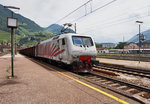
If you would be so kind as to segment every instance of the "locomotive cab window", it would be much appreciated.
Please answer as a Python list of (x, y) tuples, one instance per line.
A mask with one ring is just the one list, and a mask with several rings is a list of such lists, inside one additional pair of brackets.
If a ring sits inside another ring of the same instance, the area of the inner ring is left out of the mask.
[(93, 42), (91, 38), (92, 37), (79, 36), (72, 36), (73, 44), (76, 45), (82, 45), (93, 46)]
[(65, 39), (63, 37), (62, 41), (62, 45), (65, 45)]

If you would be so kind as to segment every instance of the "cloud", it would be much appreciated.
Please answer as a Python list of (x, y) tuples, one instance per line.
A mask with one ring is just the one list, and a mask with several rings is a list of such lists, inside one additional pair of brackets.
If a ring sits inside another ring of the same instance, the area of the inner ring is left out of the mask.
[[(62, 24), (68, 22), (77, 23), (77, 32), (80, 33), (86, 34), (90, 34), (94, 37), (97, 42), (107, 42), (111, 41), (117, 42), (122, 41), (122, 37), (125, 36), (125, 40), (127, 40), (136, 34), (138, 29), (138, 25), (134, 22), (139, 19), (143, 21), (144, 23), (142, 26), (141, 30), (143, 31), (150, 28), (150, 25), (149, 18), (148, 14), (150, 10), (150, 0), (118, 0), (110, 5), (106, 7), (88, 15), (78, 20), (78, 18), (85, 15), (85, 8), (88, 14), (91, 10), (91, 4), (92, 6), (92, 10), (93, 10), (111, 1), (112, 0), (93, 0), (92, 2), (85, 7), (81, 8), (80, 10), (69, 16), (65, 19), (58, 24)], [(38, 24), (43, 27), (46, 27), (52, 24), (77, 8), (84, 3), (88, 1), (89, 0), (0, 0), (0, 4), (16, 6), (21, 8), (19, 12), (22, 15), (34, 21)]]

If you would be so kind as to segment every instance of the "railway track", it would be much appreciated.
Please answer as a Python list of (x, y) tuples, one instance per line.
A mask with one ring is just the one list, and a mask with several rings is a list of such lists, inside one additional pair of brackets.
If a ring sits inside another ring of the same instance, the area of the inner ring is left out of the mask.
[[(82, 79), (94, 84), (110, 90), (120, 94), (136, 100), (143, 104), (150, 104), (150, 88), (145, 87), (138, 85), (127, 82), (120, 80), (104, 76), (105, 75), (101, 75), (96, 72), (92, 71), (91, 73), (83, 73), (79, 74), (75, 73), (74, 75), (80, 79)], [(47, 64), (49, 63), (45, 62), (43, 63)], [(58, 65), (57, 67), (59, 67)]]
[(148, 78), (150, 78), (150, 70), (143, 69), (139, 69), (126, 67), (122, 65), (109, 64), (105, 63), (100, 63), (100, 64), (94, 67), (93, 69), (97, 70), (95, 69), (99, 70), (97, 69), (105, 70), (109, 71), (122, 73), (131, 75), (143, 77)]
[(97, 74), (98, 73), (92, 72), (91, 73), (85, 74), (79, 74), (83, 79), (87, 81), (100, 86), (108, 89), (118, 93), (124, 95), (133, 99), (135, 99), (139, 101), (144, 104), (150, 104), (150, 88), (148, 88), (141, 86), (130, 83), (116, 79), (112, 78)]
[[(116, 59), (121, 60), (119, 59), (124, 60), (128, 60), (135, 61), (139, 61), (139, 57), (138, 56), (134, 56), (124, 55), (126, 56), (122, 55), (99, 55), (96, 57), (101, 58), (114, 59)], [(150, 62), (150, 57), (148, 56), (141, 56), (140, 59), (141, 61), (146, 62)]]

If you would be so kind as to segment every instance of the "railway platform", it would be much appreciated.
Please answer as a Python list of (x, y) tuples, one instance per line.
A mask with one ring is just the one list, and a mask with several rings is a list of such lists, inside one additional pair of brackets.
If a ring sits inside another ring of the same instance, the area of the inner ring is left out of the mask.
[[(70, 72), (62, 70), (57, 71), (59, 70), (55, 67), (53, 66), (43, 66), (36, 62), (19, 54), (17, 56), (16, 54), (14, 61), (15, 61), (14, 70), (15, 78), (8, 79), (10, 78), (6, 77), (10, 75), (10, 55), (7, 55), (0, 57), (0, 104), (139, 104), (139, 103), (131, 99), (115, 93), (103, 88), (93, 85), (88, 82), (80, 81), (79, 82), (80, 78), (73, 78), (73, 76), (71, 76)], [(107, 94), (105, 95), (99, 92), (103, 92)], [(116, 100), (112, 98), (116, 98), (118, 100)], [(54, 68), (49, 68), (49, 67), (53, 67)], [(51, 70), (51, 69), (55, 69), (56, 70)]]
[(102, 58), (98, 58), (96, 59), (103, 63), (115, 64), (119, 65), (123, 65), (128, 67), (132, 67), (134, 68), (141, 69), (139, 68), (150, 70), (150, 62), (146, 62), (140, 61), (141, 62), (137, 61), (134, 61), (124, 60), (110, 59)]

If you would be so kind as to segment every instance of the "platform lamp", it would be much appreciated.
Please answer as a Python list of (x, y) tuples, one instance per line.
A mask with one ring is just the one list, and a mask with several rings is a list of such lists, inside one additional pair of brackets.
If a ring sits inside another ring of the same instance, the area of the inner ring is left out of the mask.
[[(13, 11), (11, 11), (11, 17), (7, 17), (7, 27), (10, 28), (11, 28), (11, 72), (12, 72), (11, 76), (14, 77), (14, 29), (17, 28), (18, 24), (18, 22), (17, 18), (14, 18), (13, 15)], [(15, 9), (21, 10), (20, 9), (20, 8), (12, 6), (4, 6), (4, 8)]]
[(141, 41), (141, 34), (140, 30), (141, 28), (141, 24), (144, 22), (142, 21), (137, 21), (135, 22), (139, 24), (139, 64), (140, 62), (140, 53)]

